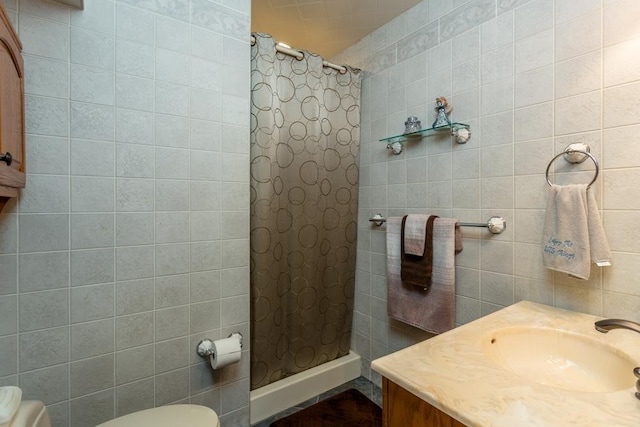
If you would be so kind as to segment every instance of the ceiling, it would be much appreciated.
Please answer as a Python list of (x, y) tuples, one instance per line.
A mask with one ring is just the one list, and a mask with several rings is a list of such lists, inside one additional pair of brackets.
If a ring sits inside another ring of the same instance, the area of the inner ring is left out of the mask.
[(423, 0), (252, 0), (252, 31), (269, 33), (279, 42), (283, 42), (294, 48), (303, 49), (320, 54), (327, 60)]

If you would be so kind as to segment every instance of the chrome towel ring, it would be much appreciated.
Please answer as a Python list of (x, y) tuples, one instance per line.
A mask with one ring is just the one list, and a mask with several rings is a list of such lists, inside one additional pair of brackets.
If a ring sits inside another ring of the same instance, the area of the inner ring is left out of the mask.
[[(595, 166), (595, 174), (593, 178), (586, 187), (588, 188), (596, 181), (599, 174), (599, 165), (596, 159), (593, 155), (586, 151), (578, 150), (574, 150), (568, 149), (553, 157), (547, 166), (545, 174), (547, 183), (551, 186), (553, 185), (549, 178), (549, 174), (550, 168), (553, 162), (561, 156), (564, 156), (568, 154), (576, 153), (583, 154), (592, 160)], [(575, 161), (570, 163), (580, 163), (586, 159), (586, 157), (581, 161)]]

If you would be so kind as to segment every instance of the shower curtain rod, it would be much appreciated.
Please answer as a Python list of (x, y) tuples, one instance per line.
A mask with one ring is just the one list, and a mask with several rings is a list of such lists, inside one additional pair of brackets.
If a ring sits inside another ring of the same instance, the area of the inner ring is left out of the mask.
[[(276, 43), (276, 51), (295, 57), (298, 60), (302, 60), (304, 57), (304, 53), (301, 51), (283, 46), (283, 45)], [(334, 69), (338, 71), (342, 74), (345, 74), (347, 71), (346, 67), (342, 66), (323, 60), (323, 66), (328, 67)], [(255, 37), (252, 35), (250, 39), (251, 41), (251, 46), (255, 45), (256, 41)]]

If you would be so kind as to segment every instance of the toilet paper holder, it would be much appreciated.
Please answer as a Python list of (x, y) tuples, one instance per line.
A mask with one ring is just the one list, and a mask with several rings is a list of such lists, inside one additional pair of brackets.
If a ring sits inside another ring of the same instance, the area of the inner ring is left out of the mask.
[[(206, 358), (214, 354), (213, 347), (213, 340), (209, 339), (203, 339), (198, 343), (197, 348), (197, 352), (201, 357)], [(230, 333), (227, 338), (229, 338), (236, 335), (240, 343), (241, 349), (243, 345), (243, 338), (242, 334), (238, 332)]]

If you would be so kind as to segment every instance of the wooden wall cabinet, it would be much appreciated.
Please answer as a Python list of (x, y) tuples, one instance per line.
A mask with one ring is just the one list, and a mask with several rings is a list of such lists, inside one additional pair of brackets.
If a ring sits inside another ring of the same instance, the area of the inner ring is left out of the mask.
[(383, 394), (383, 427), (466, 427), (465, 425), (424, 401), (398, 385), (383, 376), (382, 390)]
[(25, 149), (24, 69), (24, 65), (21, 53), (22, 47), (19, 39), (4, 9), (0, 3), (0, 161), (0, 203), (0, 210), (10, 198), (18, 196), (20, 188), (24, 188), (26, 183), (24, 155)]

